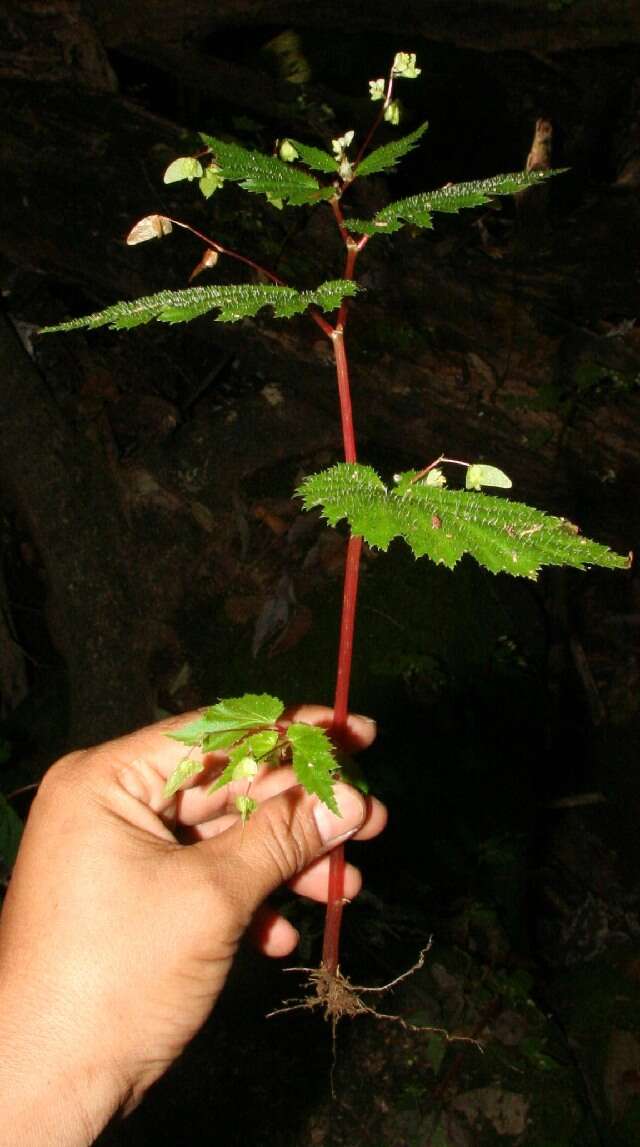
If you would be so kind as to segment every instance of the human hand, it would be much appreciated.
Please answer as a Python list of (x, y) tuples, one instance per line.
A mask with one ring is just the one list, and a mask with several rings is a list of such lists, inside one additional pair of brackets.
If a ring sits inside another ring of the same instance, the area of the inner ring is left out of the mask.
[[(164, 1072), (207, 1018), (222, 988), (242, 934), (251, 923), (256, 942), (265, 954), (283, 956), (294, 948), (298, 937), (290, 923), (262, 904), (283, 881), (301, 895), (326, 900), (328, 851), (346, 838), (368, 839), (383, 829), (385, 809), (342, 783), (335, 785), (341, 819), (299, 787), (291, 768), (261, 771), (251, 787), (259, 808), (244, 826), (230, 803), (237, 785), (206, 794), (212, 775), (209, 768), (172, 799), (163, 797), (164, 782), (183, 755), (185, 748), (165, 735), (187, 721), (180, 716), (117, 740), (64, 758), (46, 774), (32, 808), (4, 906), (0, 930), (0, 1033), (6, 1050), (3, 1071), (15, 1095), (34, 1097), (34, 1072), (49, 1119), (62, 1094), (73, 1097), (73, 1133), (57, 1139), (44, 1124), (42, 1138), (20, 1138), (24, 1144), (90, 1144), (116, 1110), (131, 1111), (149, 1086)], [(366, 748), (376, 734), (373, 723), (351, 716), (344, 748)], [(294, 719), (329, 726), (331, 710), (305, 707), (296, 711)], [(359, 872), (347, 865), (345, 895), (351, 899), (360, 888)]]

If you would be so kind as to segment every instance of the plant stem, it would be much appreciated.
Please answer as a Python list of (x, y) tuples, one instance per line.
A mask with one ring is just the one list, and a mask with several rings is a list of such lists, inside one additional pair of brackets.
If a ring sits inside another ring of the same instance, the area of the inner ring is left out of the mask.
[[(350, 536), (346, 556), (333, 722), (331, 728), (332, 736), (338, 745), (343, 741), (346, 729), (356, 610), (362, 537)], [(328, 893), (323, 942), (322, 965), (332, 975), (338, 970), (340, 931), (345, 900), (344, 891), (345, 858), (343, 846), (339, 846), (330, 853)], [(330, 336), (334, 351), (340, 407), (345, 462), (356, 462), (356, 448), (349, 379), (348, 362), (344, 339), (344, 327), (347, 312), (341, 308), (337, 324)], [(344, 277), (352, 280), (357, 252), (355, 245), (349, 236), (347, 243), (347, 258)], [(339, 205), (335, 216), (340, 223)]]
[(334, 330), (331, 336), (335, 358), (340, 409), (345, 462), (351, 463), (356, 461), (356, 448), (349, 380), (348, 365), (344, 340), (344, 327), (340, 323)]

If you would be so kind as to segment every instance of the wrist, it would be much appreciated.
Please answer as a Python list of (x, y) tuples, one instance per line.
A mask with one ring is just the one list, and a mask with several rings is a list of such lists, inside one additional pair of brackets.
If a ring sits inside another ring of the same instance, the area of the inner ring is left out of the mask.
[(0, 991), (0, 1087), (3, 1115), (0, 1125), (0, 1147), (14, 1147), (17, 1142), (23, 1147), (89, 1147), (126, 1101), (126, 1091), (109, 1065), (91, 1061), (74, 1042), (71, 1032), (65, 1033), (48, 1019), (46, 1002), (36, 1016), (28, 1005)]

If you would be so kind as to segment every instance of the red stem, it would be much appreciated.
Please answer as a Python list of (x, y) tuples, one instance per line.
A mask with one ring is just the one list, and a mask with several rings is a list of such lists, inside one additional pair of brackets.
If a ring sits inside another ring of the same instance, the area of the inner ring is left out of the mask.
[[(354, 637), (360, 560), (363, 540), (359, 537), (350, 536), (346, 554), (334, 710), (331, 735), (338, 746), (345, 741)], [(327, 904), (323, 942), (322, 965), (332, 975), (338, 971), (340, 931), (345, 900), (344, 893), (345, 855), (343, 846), (339, 846), (330, 853)], [(331, 340), (335, 358), (345, 462), (352, 463), (356, 461), (356, 447), (350, 389), (348, 363), (344, 339), (344, 330), (347, 319), (347, 303), (343, 300), (335, 327), (326, 332)], [(335, 199), (330, 203), (346, 247), (346, 261), (343, 277), (352, 281), (359, 247), (345, 229), (339, 201)]]
[[(338, 662), (333, 721), (331, 728), (332, 737), (338, 745), (343, 741), (347, 723), (348, 703), (353, 647), (360, 559), (363, 539), (357, 536), (350, 536), (347, 549), (345, 568)], [(323, 941), (322, 964), (329, 973), (336, 974), (339, 962), (339, 944), (341, 924), (345, 901), (344, 892), (345, 854), (342, 845), (331, 851), (329, 865), (328, 896)]]

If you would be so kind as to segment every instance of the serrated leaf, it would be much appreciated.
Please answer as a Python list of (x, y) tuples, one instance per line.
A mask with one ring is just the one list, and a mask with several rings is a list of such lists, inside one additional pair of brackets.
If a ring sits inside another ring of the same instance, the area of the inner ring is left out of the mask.
[(309, 793), (316, 794), (335, 814), (340, 815), (333, 791), (333, 779), (332, 774), (338, 767), (331, 742), (325, 730), (315, 726), (294, 723), (289, 726), (286, 734), (292, 748), (292, 766), (297, 779)]
[(132, 301), (121, 301), (95, 313), (42, 329), (41, 334), (85, 328), (93, 329), (105, 325), (112, 329), (129, 329), (154, 320), (169, 323), (189, 321), (215, 309), (220, 311), (215, 320), (232, 322), (255, 315), (265, 306), (272, 306), (275, 318), (284, 318), (303, 313), (309, 306), (316, 306), (325, 311), (336, 310), (344, 297), (356, 295), (358, 285), (346, 279), (324, 282), (315, 291), (298, 291), (289, 287), (259, 284), (197, 287), (176, 291), (164, 291)]
[(378, 148), (365, 157), (357, 167), (356, 172), (358, 177), (370, 175), (384, 170), (395, 165), (399, 160), (413, 149), (428, 129), (428, 125), (426, 121), (410, 134)]
[(480, 464), (472, 464), (467, 469), (465, 481), (466, 488), (470, 490), (478, 490), (485, 486), (504, 488), (512, 488), (512, 481), (504, 472), (497, 468), (490, 465)]
[(275, 724), (284, 710), (283, 701), (268, 694), (246, 694), (236, 698), (224, 699), (205, 711), (204, 718), (209, 733), (253, 728), (258, 726)]
[[(244, 731), (264, 725), (275, 725), (285, 706), (279, 699), (266, 694), (247, 694), (240, 697), (223, 700), (205, 711), (202, 715), (179, 730), (166, 735), (184, 744), (201, 746), (205, 752), (212, 752), (228, 748), (240, 739)], [(261, 731), (262, 738), (255, 742), (256, 756), (268, 751), (275, 745), (269, 743), (274, 736), (277, 741), (277, 733), (270, 731)]]
[(367, 220), (351, 217), (344, 218), (344, 227), (351, 233), (362, 235), (371, 235), (390, 234), (401, 229), (403, 225), (400, 221), (391, 219), (385, 220), (371, 219)]
[(12, 868), (16, 858), (23, 830), (22, 822), (4, 795), (0, 794), (0, 858), (8, 868)]
[(354, 534), (361, 536), (371, 545), (386, 550), (394, 537), (403, 537), (417, 557), (425, 556), (452, 569), (463, 554), (468, 553), (487, 569), (535, 579), (542, 565), (566, 565), (581, 569), (593, 564), (609, 568), (629, 568), (630, 559), (580, 535), (578, 529), (563, 518), (553, 517), (526, 505), (489, 495), (438, 489), (414, 481), (416, 471), (401, 475), (396, 488), (388, 491), (372, 467), (343, 463), (306, 479), (298, 491), (306, 509), (321, 505), (323, 514), (332, 525), (346, 517)]
[(373, 221), (401, 221), (426, 228), (432, 228), (431, 214), (435, 212), (453, 213), (485, 204), (494, 196), (499, 195), (513, 194), (540, 183), (553, 176), (562, 173), (563, 169), (544, 171), (522, 172), (498, 175), (482, 180), (450, 185), (434, 191), (421, 193), (388, 205), (376, 214)]
[(168, 798), (175, 794), (186, 780), (203, 771), (205, 765), (201, 762), (190, 758), (186, 758), (179, 763), (170, 775), (165, 784), (163, 791), (163, 797)]
[(211, 151), (224, 179), (237, 182), (249, 192), (266, 195), (268, 193), (294, 206), (312, 203), (324, 198), (330, 198), (334, 193), (333, 188), (322, 187), (314, 177), (306, 171), (274, 156), (269, 156), (257, 151), (247, 149), (236, 143), (229, 142), (201, 133), (202, 140)]
[(163, 180), (164, 184), (169, 184), (186, 180), (191, 181), (196, 178), (200, 179), (203, 175), (203, 169), (199, 160), (192, 156), (176, 158), (167, 168), (164, 173)]
[(326, 174), (336, 176), (338, 168), (338, 162), (335, 157), (319, 148), (305, 144), (293, 139), (285, 140), (294, 147), (300, 159), (310, 168)]

